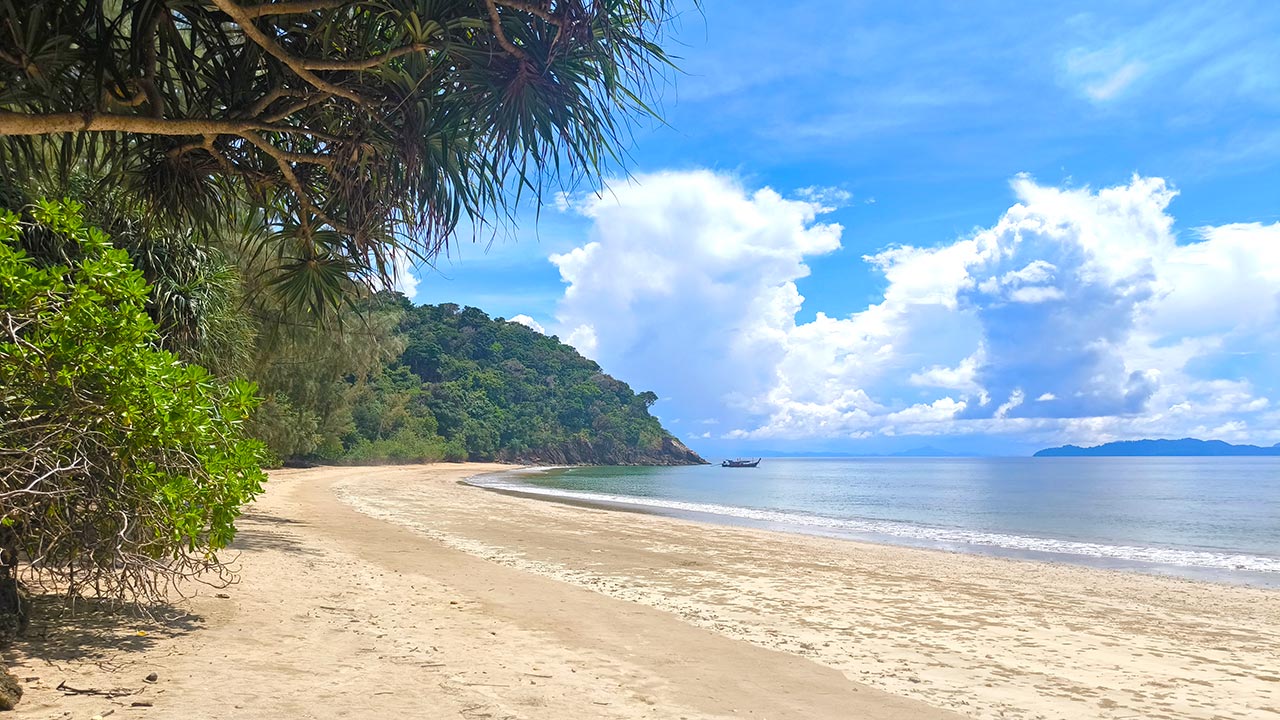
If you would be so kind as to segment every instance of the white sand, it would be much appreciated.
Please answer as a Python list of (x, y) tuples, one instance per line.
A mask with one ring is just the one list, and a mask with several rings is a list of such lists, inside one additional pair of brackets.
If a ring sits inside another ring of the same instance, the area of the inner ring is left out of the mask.
[[(22, 643), (16, 675), (34, 678), (16, 717), (87, 717), (111, 708), (121, 717), (181, 718), (224, 717), (656, 718), (751, 717), (784, 718), (1280, 718), (1280, 592), (1058, 565), (933, 552), (724, 527), (510, 497), (456, 484), (456, 480), (489, 467), (445, 465), (424, 467), (336, 468), (279, 472), (243, 526), (243, 581), (220, 600), (206, 590), (188, 606), (201, 619), (196, 629), (153, 627), (141, 638), (134, 627), (106, 623), (77, 648), (77, 634), (54, 627), (49, 641)], [(66, 697), (52, 689), (63, 680), (73, 687), (141, 689), (127, 698)], [(154, 686), (140, 680), (153, 670), (162, 676)], [(141, 698), (153, 707), (128, 707)]]

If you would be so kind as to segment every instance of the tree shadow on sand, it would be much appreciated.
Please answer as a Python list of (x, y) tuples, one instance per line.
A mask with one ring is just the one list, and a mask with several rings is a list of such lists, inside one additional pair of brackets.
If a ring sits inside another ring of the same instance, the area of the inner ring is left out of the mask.
[(30, 624), (25, 634), (12, 639), (12, 647), (21, 654), (56, 666), (62, 662), (87, 661), (106, 666), (123, 655), (144, 653), (154, 648), (157, 644), (201, 628), (205, 624), (202, 616), (170, 604), (155, 604), (132, 607), (91, 599), (79, 599), (72, 603), (64, 595), (39, 595), (29, 599)]
[(233, 553), (270, 550), (299, 555), (318, 556), (323, 554), (322, 550), (306, 545), (296, 534), (291, 531), (291, 527), (305, 527), (306, 523), (291, 519), (258, 512), (248, 512), (237, 521), (237, 536), (228, 549)]
[[(28, 658), (44, 661), (56, 666), (64, 662), (88, 662), (108, 667), (125, 660), (125, 656), (147, 653), (166, 641), (204, 627), (205, 619), (176, 598), (179, 604), (159, 603), (135, 606), (93, 599), (68, 600), (64, 594), (48, 593), (35, 595), (26, 600), (29, 624), (25, 633), (8, 639), (0, 638), (0, 649), (11, 649)], [(291, 529), (306, 523), (264, 513), (250, 512), (239, 518), (237, 537), (230, 547), (220, 553), (233, 577), (243, 572), (246, 555), (263, 550), (307, 556), (323, 555), (319, 549), (309, 546)], [(215, 590), (223, 586), (216, 582), (208, 584)]]

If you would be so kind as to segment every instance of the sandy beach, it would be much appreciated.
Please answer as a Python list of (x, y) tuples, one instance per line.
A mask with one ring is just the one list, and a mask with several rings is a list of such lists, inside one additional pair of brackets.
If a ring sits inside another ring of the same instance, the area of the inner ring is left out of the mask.
[(15, 717), (273, 718), (405, 717), (444, 718), (1252, 718), (1280, 718), (1280, 592), (1076, 567), (838, 541), (531, 500), (464, 486), (458, 480), (502, 467), (470, 464), (279, 471), (243, 520), (237, 544), (241, 583), (225, 589), (203, 588), (155, 623), (93, 614), (39, 621), (6, 659), (27, 690)]

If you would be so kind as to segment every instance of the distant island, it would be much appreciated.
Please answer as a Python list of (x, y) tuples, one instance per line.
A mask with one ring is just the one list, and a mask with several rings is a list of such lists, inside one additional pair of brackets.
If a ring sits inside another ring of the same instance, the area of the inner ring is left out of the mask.
[(1166, 456), (1280, 456), (1280, 444), (1268, 447), (1249, 445), (1235, 445), (1217, 440), (1205, 440), (1185, 438), (1176, 440), (1166, 439), (1149, 439), (1113, 442), (1091, 447), (1082, 447), (1070, 445), (1040, 450), (1032, 457), (1143, 457)]

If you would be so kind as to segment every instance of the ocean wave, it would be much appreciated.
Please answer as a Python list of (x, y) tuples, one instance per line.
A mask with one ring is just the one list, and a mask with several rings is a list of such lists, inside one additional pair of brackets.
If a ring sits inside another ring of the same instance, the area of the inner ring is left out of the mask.
[(473, 478), (469, 483), (482, 487), (551, 497), (720, 516), (822, 532), (906, 539), (941, 546), (965, 545), (983, 548), (1077, 556), (1141, 563), (1219, 570), (1280, 573), (1280, 557), (1161, 547), (1118, 545), (938, 527), (891, 521), (839, 518), (801, 513), (655, 498), (577, 491), (545, 487), (507, 480), (501, 474)]

